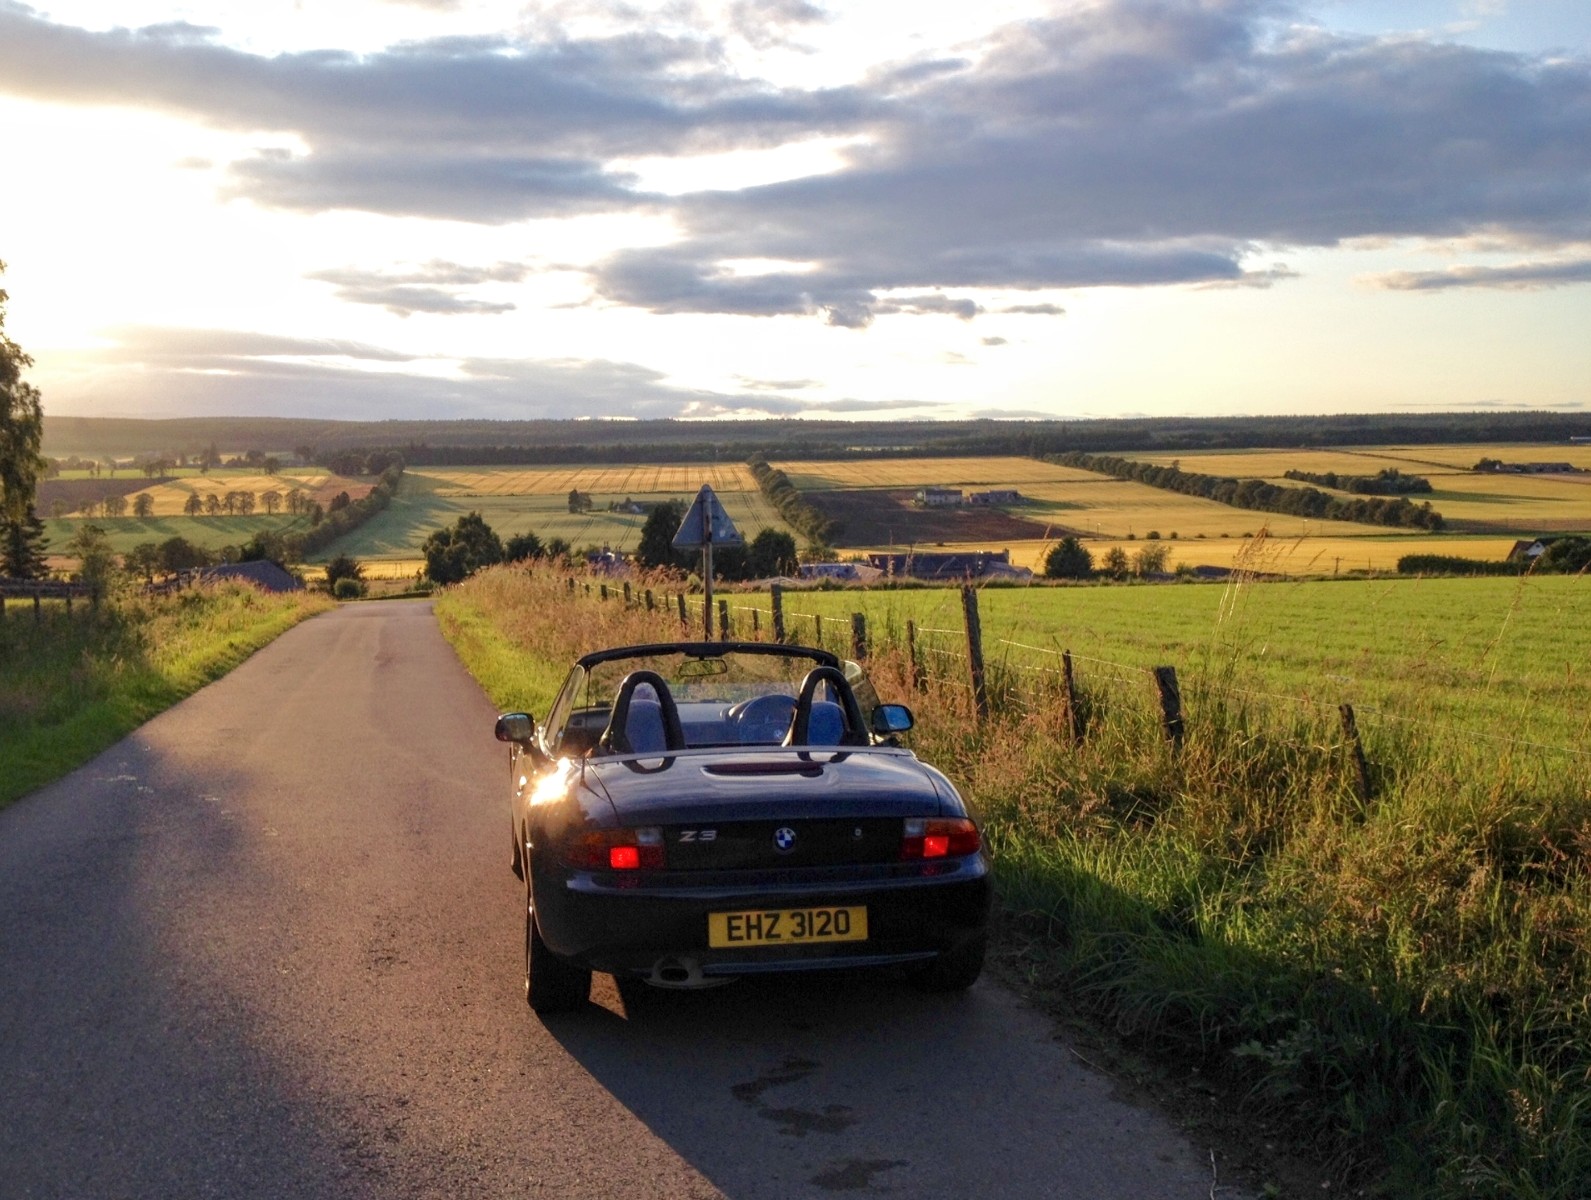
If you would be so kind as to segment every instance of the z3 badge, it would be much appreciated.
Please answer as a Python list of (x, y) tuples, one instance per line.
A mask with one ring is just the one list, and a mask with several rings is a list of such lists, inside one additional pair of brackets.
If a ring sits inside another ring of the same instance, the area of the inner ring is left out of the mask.
[(681, 843), (704, 842), (716, 841), (717, 829), (705, 829), (703, 830), (682, 830), (678, 839)]

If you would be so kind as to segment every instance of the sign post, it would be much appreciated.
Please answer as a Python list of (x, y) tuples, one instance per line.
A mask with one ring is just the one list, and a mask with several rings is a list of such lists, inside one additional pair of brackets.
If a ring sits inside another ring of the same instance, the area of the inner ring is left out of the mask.
[(702, 554), (702, 575), (705, 592), (704, 613), (704, 640), (713, 640), (713, 546), (718, 545), (743, 545), (743, 538), (709, 485), (703, 484), (670, 544), (678, 550), (700, 549)]

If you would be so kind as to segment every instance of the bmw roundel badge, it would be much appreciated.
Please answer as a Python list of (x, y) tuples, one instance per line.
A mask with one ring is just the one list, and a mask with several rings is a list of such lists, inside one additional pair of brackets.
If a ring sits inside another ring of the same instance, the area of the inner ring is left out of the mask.
[(787, 826), (776, 830), (773, 836), (774, 846), (779, 853), (789, 853), (795, 848), (796, 838), (796, 832), (791, 828)]

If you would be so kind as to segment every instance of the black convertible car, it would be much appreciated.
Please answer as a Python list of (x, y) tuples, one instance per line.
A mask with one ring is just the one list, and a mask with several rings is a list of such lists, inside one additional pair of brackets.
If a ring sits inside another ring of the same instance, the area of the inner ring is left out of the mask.
[(525, 882), (526, 992), (530, 1007), (545, 1013), (585, 1004), (592, 970), (612, 972), (629, 1000), (642, 982), (665, 988), (705, 987), (751, 973), (898, 965), (929, 990), (964, 990), (982, 971), (992, 894), (990, 861), (974, 816), (946, 777), (897, 744), (913, 720), (905, 706), (880, 703), (860, 667), (820, 649), (758, 643), (704, 642), (633, 646), (589, 653), (575, 663), (543, 724), (522, 712), (499, 716), (495, 736), (511, 745), (513, 869)]

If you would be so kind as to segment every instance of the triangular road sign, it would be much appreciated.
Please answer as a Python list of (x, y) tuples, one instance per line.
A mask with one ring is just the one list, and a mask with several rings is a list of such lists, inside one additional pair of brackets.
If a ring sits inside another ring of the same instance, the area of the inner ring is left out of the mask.
[(743, 538), (709, 485), (704, 483), (671, 542), (672, 546), (679, 550), (698, 549), (706, 545), (743, 545)]

